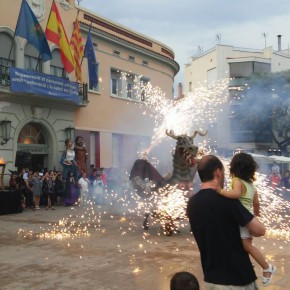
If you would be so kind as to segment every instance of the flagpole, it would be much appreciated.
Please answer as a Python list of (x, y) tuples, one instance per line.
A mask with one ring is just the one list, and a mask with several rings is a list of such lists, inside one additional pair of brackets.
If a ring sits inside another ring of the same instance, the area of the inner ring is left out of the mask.
[[(35, 70), (36, 71), (37, 71), (40, 60), (41, 53), (39, 51), (39, 54), (36, 67)], [(52, 6), (54, 2), (54, 0), (52, 2), (52, 3), (49, 15), (47, 22), (48, 23), (49, 20), (52, 12)], [(44, 33), (45, 35), (45, 30)], [(47, 26), (47, 24), (45, 25)]]
[[(18, 18), (17, 23), (15, 28), (14, 33), (12, 40), (12, 42), (9, 53), (7, 61), (7, 65), (6, 70), (7, 70), (11, 55), (13, 46), (14, 44), (15, 37), (17, 29), (19, 22), (19, 15)], [(22, 1), (19, 13), (20, 16), (20, 12), (23, 4), (23, 1), (26, 1), (24, 0), (22, 0)]]
[(41, 54), (39, 51), (39, 54), (36, 67), (35, 70), (36, 71), (37, 71), (40, 60)]

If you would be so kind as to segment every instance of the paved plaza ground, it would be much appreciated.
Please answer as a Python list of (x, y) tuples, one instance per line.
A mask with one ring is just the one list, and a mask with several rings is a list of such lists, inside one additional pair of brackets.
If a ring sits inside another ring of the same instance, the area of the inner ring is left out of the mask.
[[(177, 271), (188, 271), (194, 273), (200, 282), (202, 290), (204, 289), (203, 278), (199, 257), (199, 252), (189, 229), (188, 224), (185, 220), (180, 234), (169, 237), (161, 234), (159, 224), (155, 224), (145, 233), (142, 228), (142, 218), (134, 213), (126, 213), (116, 204), (87, 209), (82, 206), (70, 207), (57, 207), (55, 211), (42, 209), (37, 211), (26, 209), (21, 214), (4, 215), (0, 217), (0, 290), (29, 289), (88, 289), (107, 290), (111, 289), (128, 290), (169, 290), (170, 277)], [(273, 280), (274, 284), (264, 289), (271, 290), (290, 290), (290, 242), (267, 237), (255, 239), (255, 243), (279, 269)], [(262, 289), (260, 280), (261, 274), (259, 267), (254, 263), (259, 285)]]

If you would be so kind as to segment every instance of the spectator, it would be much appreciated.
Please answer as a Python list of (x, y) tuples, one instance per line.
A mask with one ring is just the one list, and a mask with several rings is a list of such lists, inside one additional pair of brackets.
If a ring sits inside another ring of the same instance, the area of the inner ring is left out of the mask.
[(82, 176), (79, 180), (78, 182), (80, 189), (80, 197), (84, 202), (87, 199), (89, 190), (90, 181), (87, 177), (87, 176), (86, 172), (83, 172)]
[(101, 175), (97, 174), (96, 179), (93, 183), (93, 194), (96, 199), (97, 204), (101, 204), (100, 205), (104, 204), (104, 186)]
[(187, 207), (187, 213), (192, 231), (199, 249), (206, 290), (211, 289), (236, 289), (251, 290), (258, 289), (255, 281), (257, 278), (248, 254), (244, 249), (240, 236), (239, 226), (246, 226), (253, 236), (261, 236), (265, 234), (265, 227), (241, 204), (239, 200), (226, 198), (220, 195), (216, 190), (216, 183), (223, 187), (224, 181), (224, 168), (222, 163), (215, 155), (206, 155), (198, 162), (198, 172), (201, 182), (201, 190), (190, 198)]
[(64, 193), (64, 182), (62, 178), (62, 175), (59, 171), (56, 177), (54, 185), (54, 189), (57, 200), (57, 206), (61, 206), (60, 205), (62, 202), (63, 197)]
[(64, 202), (65, 205), (75, 205), (77, 202), (77, 182), (74, 177), (74, 172), (69, 172), (69, 173), (65, 182)]
[(175, 275), (171, 278), (170, 285), (170, 290), (199, 290), (199, 283), (196, 277), (192, 274), (188, 272), (178, 272), (174, 274)]
[[(218, 187), (218, 192), (222, 195), (229, 198), (238, 199), (250, 212), (256, 216), (260, 216), (260, 206), (259, 202), (258, 193), (254, 185), (255, 175), (258, 165), (250, 154), (244, 153), (237, 153), (232, 159), (230, 163), (230, 173), (233, 179), (231, 185), (231, 190), (225, 190)], [(259, 249), (255, 247), (252, 243), (252, 237), (249, 231), (246, 227), (240, 227), (240, 232), (242, 241), (244, 248), (255, 260), (263, 269), (263, 273), (262, 282), (264, 286), (271, 284), (272, 275), (276, 272), (276, 267), (271, 264), (267, 262), (264, 256)]]
[(50, 207), (53, 210), (55, 210), (54, 206), (53, 208), (54, 196), (54, 190), (53, 179), (53, 174), (54, 173), (50, 174), (51, 170), (50, 172), (46, 172), (44, 175), (42, 185), (42, 190), (45, 197), (46, 205), (46, 209), (47, 211)]
[(9, 182), (9, 189), (12, 190), (16, 190), (20, 188), (20, 186), (17, 172), (15, 171), (11, 171), (10, 170), (11, 174)]
[(271, 187), (275, 190), (280, 184), (282, 178), (279, 172), (277, 171), (273, 171), (271, 175), (270, 174), (270, 179)]
[(39, 176), (39, 174), (36, 170), (36, 172), (34, 172), (32, 182), (33, 182), (33, 186), (32, 188), (34, 200), (35, 205), (35, 209), (38, 210), (40, 209), (40, 197), (42, 193), (42, 187), (41, 180)]
[(272, 167), (272, 173), (276, 172), (280, 174), (280, 168), (276, 161), (274, 161)]
[(101, 167), (99, 173), (101, 176), (104, 186), (105, 188), (107, 185), (107, 176), (105, 171), (103, 167)]
[(33, 185), (33, 179), (32, 181), (33, 176), (33, 172), (32, 170), (28, 170), (30, 171), (26, 171), (23, 175), (23, 178), (25, 186), (24, 194), (26, 203), (26, 208), (30, 207), (33, 210), (35, 210), (33, 199), (33, 193), (32, 189)]

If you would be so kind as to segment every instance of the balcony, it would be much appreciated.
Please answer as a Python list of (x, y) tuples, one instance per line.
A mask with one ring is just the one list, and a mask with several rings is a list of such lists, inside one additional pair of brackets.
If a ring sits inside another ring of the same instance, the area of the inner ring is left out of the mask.
[(33, 71), (10, 67), (0, 64), (0, 101), (7, 101), (20, 102), (23, 104), (33, 105), (41, 103), (41, 105), (49, 107), (55, 107), (68, 109), (72, 109), (86, 106), (88, 102), (88, 88), (86, 83), (73, 82), (67, 79)]
[(256, 134), (252, 131), (242, 131), (238, 132), (231, 132), (230, 138), (230, 142), (233, 143), (272, 143), (272, 136), (270, 132), (264, 132), (256, 133)]

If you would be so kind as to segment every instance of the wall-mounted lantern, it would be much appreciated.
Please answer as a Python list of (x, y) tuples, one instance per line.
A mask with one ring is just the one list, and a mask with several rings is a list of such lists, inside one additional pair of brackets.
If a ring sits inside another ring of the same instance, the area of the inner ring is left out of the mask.
[(2, 120), (4, 121), (0, 121), (1, 130), (2, 134), (2, 136), (3, 142), (2, 140), (1, 145), (3, 145), (7, 143), (10, 139), (11, 125), (12, 122), (8, 120)]
[(70, 127), (65, 128), (65, 131), (67, 139), (72, 139), (72, 140), (74, 139), (75, 129), (73, 127), (69, 126)]

